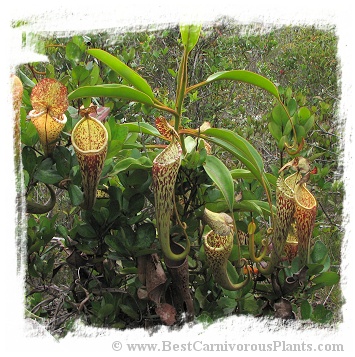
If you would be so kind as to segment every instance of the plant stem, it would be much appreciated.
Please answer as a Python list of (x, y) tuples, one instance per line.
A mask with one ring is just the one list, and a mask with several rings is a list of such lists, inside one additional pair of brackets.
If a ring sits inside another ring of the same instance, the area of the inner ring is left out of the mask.
[[(175, 119), (175, 129), (178, 133), (181, 122), (181, 119), (183, 104), (186, 95), (185, 92), (187, 85), (187, 67), (188, 55), (189, 53), (185, 48), (181, 61), (178, 73), (177, 82), (177, 92), (175, 108), (176, 112)], [(180, 134), (180, 140), (183, 153), (184, 155), (186, 152), (186, 150), (184, 142), (184, 138), (183, 134)]]

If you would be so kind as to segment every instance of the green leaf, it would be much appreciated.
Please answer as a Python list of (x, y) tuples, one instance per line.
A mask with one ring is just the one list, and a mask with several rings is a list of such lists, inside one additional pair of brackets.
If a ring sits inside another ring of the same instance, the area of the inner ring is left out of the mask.
[(312, 311), (312, 307), (308, 301), (307, 300), (303, 300), (300, 306), (301, 318), (305, 320), (309, 319), (311, 316)]
[(228, 260), (227, 265), (227, 272), (230, 279), (232, 283), (237, 283), (239, 279), (239, 276), (234, 266), (231, 262), (232, 261)]
[(297, 109), (297, 103), (295, 99), (293, 98), (288, 101), (287, 106), (290, 116), (293, 116)]
[(21, 142), (26, 145), (29, 146), (34, 146), (37, 142), (39, 137), (36, 128), (33, 123), (30, 120), (29, 122), (25, 122), (23, 125), (21, 122)]
[(298, 112), (298, 116), (302, 125), (310, 118), (311, 114), (310, 110), (306, 107), (301, 107)]
[(90, 85), (96, 85), (99, 79), (100, 75), (100, 70), (99, 66), (95, 63), (94, 63), (93, 67), (90, 73)]
[(268, 127), (269, 130), (273, 137), (278, 141), (281, 139), (282, 135), (281, 127), (277, 124), (274, 122), (269, 122)]
[(210, 128), (204, 131), (203, 134), (206, 138), (208, 140), (225, 149), (231, 153), (247, 167), (254, 176), (262, 185), (267, 192), (268, 196), (271, 197), (271, 190), (270, 185), (264, 172), (264, 167), (262, 158), (258, 152), (248, 141), (237, 134), (229, 130), (223, 129)]
[(285, 147), (285, 143), (287, 142), (287, 138), (286, 135), (283, 135), (278, 142), (277, 145), (280, 151), (282, 151)]
[(318, 240), (315, 243), (311, 253), (310, 257), (313, 263), (316, 263), (323, 264), (328, 254), (328, 249), (324, 243), (322, 241)]
[(108, 138), (109, 141), (114, 140), (118, 140), (122, 142), (123, 143), (127, 136), (128, 132), (128, 128), (121, 124), (116, 123), (116, 121), (114, 117), (110, 117), (106, 123), (104, 124), (108, 132), (109, 137)]
[(236, 300), (225, 296), (222, 296), (222, 297), (218, 299), (217, 304), (220, 308), (222, 308), (224, 312), (232, 312), (235, 308), (237, 305), (237, 304)]
[(331, 320), (333, 315), (331, 311), (327, 310), (322, 304), (318, 304), (313, 310), (313, 312), (311, 316), (311, 320), (315, 322), (321, 323), (325, 323), (330, 321)]
[(284, 127), (283, 131), (283, 135), (286, 136), (290, 134), (292, 130), (292, 124), (290, 120), (288, 120), (288, 121)]
[(123, 313), (127, 315), (134, 320), (138, 320), (139, 318), (139, 313), (137, 311), (137, 307), (134, 308), (129, 305), (123, 303), (119, 305)]
[(77, 226), (77, 233), (78, 233), (84, 238), (97, 238), (97, 234), (95, 230), (93, 229), (91, 225), (87, 224), (84, 223)]
[(83, 202), (84, 198), (83, 193), (80, 188), (76, 185), (72, 184), (69, 184), (68, 189), (68, 191), (69, 197), (73, 206), (78, 206)]
[(121, 239), (117, 236), (107, 235), (104, 240), (105, 240), (105, 243), (110, 247), (112, 251), (119, 253), (123, 253), (127, 252)]
[(39, 251), (42, 247), (44, 244), (45, 243), (41, 240), (36, 240), (38, 241), (34, 241), (36, 242), (30, 246), (27, 252), (28, 255), (32, 254), (34, 252), (39, 252)]
[(52, 159), (48, 158), (41, 162), (34, 174), (34, 178), (37, 180), (47, 184), (56, 184), (63, 180), (63, 177), (55, 170), (52, 167), (53, 164)]
[(53, 271), (54, 260), (54, 256), (51, 256), (47, 261), (45, 265), (44, 266), (43, 272), (45, 275), (46, 276), (50, 275)]
[(153, 102), (151, 98), (146, 94), (138, 90), (131, 87), (125, 85), (115, 84), (102, 84), (104, 85), (90, 86), (84, 86), (77, 89), (71, 92), (68, 96), (68, 100), (72, 100), (80, 98), (91, 97), (113, 97), (125, 99), (131, 101), (143, 103), (152, 106)]
[(151, 88), (144, 78), (143, 78), (136, 72), (129, 67), (124, 63), (114, 56), (105, 51), (98, 49), (88, 49), (87, 53), (95, 57), (108, 66), (117, 73), (134, 87), (140, 91), (144, 93), (153, 100), (154, 96)]
[(136, 233), (136, 237), (135, 248), (138, 249), (142, 249), (149, 248), (152, 244), (156, 238), (156, 233), (155, 226), (151, 223), (144, 223), (138, 227)]
[(76, 44), (72, 42), (69, 42), (66, 46), (66, 57), (70, 60), (72, 60), (76, 62), (80, 60), (81, 54), (82, 53), (80, 47)]
[(311, 263), (307, 264), (308, 268), (307, 275), (310, 276), (318, 274), (324, 270), (324, 266), (322, 264), (312, 263), (314, 264)]
[(281, 104), (278, 104), (273, 108), (272, 113), (272, 120), (277, 124), (280, 126), (284, 126), (289, 122), (289, 118), (286, 112)]
[(77, 84), (85, 85), (87, 83), (82, 83), (86, 80), (85, 79), (89, 78), (90, 72), (85, 68), (79, 65), (75, 67), (74, 67), (71, 72), (71, 76), (74, 83)]
[(114, 305), (112, 304), (106, 304), (102, 306), (98, 312), (98, 317), (101, 319), (103, 319), (108, 316), (114, 312)]
[(300, 143), (303, 137), (304, 138), (305, 138), (305, 134), (306, 135), (304, 127), (300, 125), (296, 126), (295, 126), (297, 138), (297, 142)]
[(112, 175), (116, 175), (120, 172), (131, 170), (141, 169), (145, 170), (153, 168), (152, 167), (152, 161), (148, 158), (144, 156), (141, 157), (137, 159), (130, 157), (119, 161), (113, 168)]
[(234, 209), (236, 209), (240, 211), (249, 212), (256, 212), (261, 215), (263, 215), (263, 212), (261, 208), (256, 202), (257, 201), (249, 200), (243, 200), (239, 202), (236, 202), (234, 205)]
[(246, 179), (248, 180), (255, 179), (254, 175), (248, 170), (244, 169), (234, 169), (230, 171), (231, 174), (233, 179)]
[(182, 42), (187, 52), (189, 52), (194, 48), (198, 41), (200, 34), (201, 29), (201, 25), (180, 25), (180, 30)]
[(138, 193), (129, 198), (128, 211), (131, 216), (137, 215), (143, 208), (145, 203), (145, 197), (143, 194), (139, 193)]
[(303, 126), (306, 133), (313, 127), (315, 120), (315, 118), (313, 114), (304, 124)]
[(59, 174), (64, 177), (68, 177), (71, 169), (71, 154), (69, 150), (65, 147), (61, 146), (57, 146), (59, 147), (56, 147), (53, 153), (53, 157), (56, 163), (56, 168)]
[(36, 153), (33, 148), (29, 146), (25, 146), (22, 150), (22, 160), (24, 169), (27, 171), (29, 175), (32, 175), (33, 172), (36, 167), (37, 163), (37, 157)]
[(202, 323), (203, 326), (206, 327), (213, 323), (214, 321), (213, 319), (208, 312), (204, 311), (197, 317), (197, 321), (201, 323)]
[(29, 78), (19, 69), (17, 69), (19, 75), (19, 79), (20, 78), (22, 83), (26, 86), (28, 86), (32, 88), (36, 85), (33, 81)]
[[(204, 131), (204, 134), (208, 136), (208, 140), (214, 137), (222, 139), (219, 143), (225, 142), (229, 148), (231, 146), (242, 154), (241, 157), (245, 157), (250, 164), (260, 172), (264, 171), (264, 167), (262, 158), (256, 149), (245, 139), (241, 136), (232, 131), (225, 129), (221, 129), (211, 128)], [(241, 160), (244, 164), (246, 163)]]
[(163, 138), (163, 137), (155, 127), (147, 123), (144, 123), (135, 122), (131, 123), (127, 123), (121, 124), (121, 126), (126, 127), (127, 127), (129, 132), (141, 133), (143, 134), (152, 135), (158, 137)]
[[(230, 172), (234, 180), (240, 179), (249, 180), (255, 180), (255, 176), (252, 174), (250, 170), (242, 169), (232, 169)], [(277, 177), (269, 173), (266, 173), (266, 176), (268, 180), (272, 185), (276, 186)]]
[(59, 224), (56, 228), (56, 230), (60, 236), (60, 237), (65, 238), (69, 237), (68, 236), (68, 232), (67, 228), (63, 225), (61, 225)]
[(244, 70), (232, 70), (228, 71), (218, 72), (208, 77), (205, 83), (209, 83), (220, 80), (231, 80), (238, 81), (254, 85), (265, 90), (271, 94), (279, 100), (280, 100), (279, 93), (277, 88), (271, 81), (264, 77), (256, 73)]
[(314, 278), (312, 281), (314, 284), (318, 284), (322, 283), (326, 286), (331, 286), (336, 284), (340, 281), (340, 277), (338, 273), (329, 271), (331, 272), (324, 272)]
[(233, 211), (234, 193), (234, 186), (232, 177), (228, 169), (221, 160), (214, 156), (208, 155), (204, 164), (204, 168), (209, 177), (211, 178), (221, 191), (226, 201), (231, 212)]

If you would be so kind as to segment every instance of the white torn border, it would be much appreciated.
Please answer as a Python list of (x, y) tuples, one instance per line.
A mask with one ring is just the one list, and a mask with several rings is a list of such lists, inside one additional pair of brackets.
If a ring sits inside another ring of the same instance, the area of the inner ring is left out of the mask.
[[(48, 1), (27, 1), (11, 0), (2, 8), (1, 35), (2, 44), (0, 77), (2, 105), (0, 140), (3, 149), (1, 157), (1, 232), (0, 238), (2, 253), (0, 258), (2, 275), (0, 296), (1, 340), (0, 349), (6, 353), (22, 352), (27, 356), (47, 354), (51, 356), (82, 354), (119, 354), (111, 346), (116, 341), (123, 343), (159, 343), (161, 348), (164, 340), (179, 344), (197, 341), (202, 343), (269, 344), (278, 341), (289, 343), (312, 343), (314, 347), (319, 343), (342, 343), (346, 351), (351, 351), (352, 319), (354, 315), (354, 296), (351, 289), (354, 247), (354, 241), (351, 215), (354, 211), (354, 180), (351, 176), (354, 143), (352, 139), (354, 127), (352, 116), (354, 110), (353, 65), (354, 61), (353, 14), (352, 3), (313, 0), (283, 1), (236, 1), (219, 0), (213, 3), (205, 1), (129, 1), (112, 0), (91, 2), (75, 0)], [(197, 22), (210, 23), (222, 17), (230, 17), (242, 24), (259, 23), (266, 26), (275, 25), (310, 25), (321, 26), (335, 25), (338, 38), (339, 57), (341, 65), (341, 100), (339, 108), (339, 120), (344, 126), (344, 179), (346, 186), (346, 195), (344, 205), (344, 220), (346, 231), (342, 248), (343, 256), (341, 276), (342, 291), (345, 302), (342, 310), (343, 322), (332, 329), (307, 327), (300, 322), (293, 323), (293, 327), (277, 320), (248, 318), (244, 316), (227, 318), (206, 328), (202, 324), (173, 331), (163, 327), (151, 336), (146, 330), (127, 330), (123, 331), (100, 329), (84, 326), (78, 323), (77, 331), (58, 341), (38, 327), (33, 327), (34, 322), (26, 323), (23, 317), (23, 281), (17, 271), (17, 248), (14, 244), (15, 220), (15, 200), (12, 111), (9, 87), (9, 73), (20, 63), (44, 60), (44, 58), (21, 48), (21, 34), (10, 28), (10, 21), (24, 19), (30, 22), (28, 29), (35, 32), (82, 33), (98, 30), (121, 28), (136, 29), (153, 25), (162, 28), (171, 24)], [(315, 351), (302, 351), (307, 355), (316, 355), (322, 353)], [(120, 353), (129, 353), (124, 346)], [(242, 352), (235, 349), (234, 354)], [(273, 354), (278, 352), (262, 352)]]

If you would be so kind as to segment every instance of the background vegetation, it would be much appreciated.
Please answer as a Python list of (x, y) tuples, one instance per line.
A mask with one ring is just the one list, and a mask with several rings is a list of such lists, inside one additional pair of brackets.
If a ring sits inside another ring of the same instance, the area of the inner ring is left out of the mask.
[[(152, 209), (143, 202), (152, 194), (148, 189), (149, 177), (138, 170), (127, 179), (125, 171), (117, 174), (124, 188), (122, 217), (114, 217), (102, 207), (91, 213), (84, 213), (74, 204), (76, 191), (55, 187), (57, 205), (46, 215), (28, 214), (28, 240), (26, 288), (26, 315), (44, 323), (52, 333), (62, 337), (79, 316), (88, 324), (118, 328), (150, 327), (160, 323), (149, 302), (136, 298), (140, 287), (135, 262), (140, 250), (149, 248), (140, 239), (140, 234), (154, 241), (150, 224), (141, 224)], [(265, 28), (260, 25), (240, 26), (224, 20), (212, 27), (204, 28), (200, 38), (189, 59), (189, 80), (191, 84), (200, 82), (215, 72), (236, 69), (246, 69), (263, 75), (278, 85), (285, 104), (295, 100), (298, 107), (307, 107), (314, 120), (314, 125), (308, 129), (304, 156), (313, 159), (312, 164), (317, 167), (317, 174), (311, 176), (310, 188), (319, 203), (313, 241), (321, 241), (327, 249), (333, 271), (340, 271), (341, 256), (343, 183), (341, 179), (342, 169), (340, 165), (342, 128), (337, 119), (337, 107), (340, 96), (338, 85), (340, 63), (337, 57), (337, 39), (332, 28), (297, 27)], [(26, 118), (31, 108), (30, 95), (33, 84), (46, 77), (59, 79), (71, 91), (81, 86), (105, 83), (125, 83), (111, 69), (86, 54), (86, 48), (100, 48), (116, 56), (146, 79), (158, 96), (173, 105), (176, 88), (176, 79), (182, 46), (178, 27), (156, 32), (118, 33), (100, 33), (51, 38), (42, 34), (28, 34), (26, 38), (36, 44), (38, 51), (48, 56), (49, 63), (30, 63), (20, 67), (18, 74), (24, 85), (23, 105), (21, 111), (21, 127), (26, 194), (38, 202), (47, 202), (48, 195), (44, 186), (34, 184), (39, 181), (48, 182), (48, 169), (38, 165), (38, 139), (34, 128)], [(281, 138), (269, 125), (275, 104), (267, 94), (253, 87), (234, 83), (216, 82), (190, 94), (185, 104), (184, 123), (197, 129), (204, 121), (210, 121), (213, 127), (230, 129), (247, 139), (257, 148), (264, 160), (267, 172), (277, 175), (278, 170), (288, 159), (283, 147), (278, 144)], [(200, 277), (195, 266), (200, 254), (197, 250), (195, 258), (190, 258), (190, 284), (195, 295), (194, 304), (197, 321), (210, 321), (237, 312), (257, 316), (265, 314), (265, 300), (247, 296), (242, 312), (237, 302), (238, 298), (234, 293), (221, 292), (210, 284), (207, 273)], [(300, 318), (310, 318), (314, 322), (336, 323), (341, 321), (340, 311), (342, 299), (338, 284), (317, 290), (311, 294), (310, 307), (313, 313), (306, 313), (308, 306), (301, 310)], [(134, 103), (112, 98), (98, 98), (97, 105), (111, 108), (108, 123), (113, 133), (113, 123), (138, 122), (152, 123), (159, 114), (156, 110)], [(74, 156), (70, 151), (70, 133), (78, 117), (78, 108), (83, 104), (79, 99), (71, 102), (67, 112), (68, 121), (61, 137), (62, 150), (58, 150), (53, 182), (57, 173), (64, 177), (69, 175), (74, 185), (79, 185), (80, 179)], [(140, 225), (141, 233), (132, 238), (134, 244), (130, 247), (120, 246), (106, 235), (117, 220)], [(251, 180), (241, 180), (237, 187), (248, 199), (261, 199), (260, 187)], [(215, 153), (231, 168), (241, 168), (226, 151), (220, 150)], [(240, 215), (240, 228), (245, 231), (247, 215)], [(104, 259), (95, 260), (100, 249), (105, 249)], [(98, 228), (103, 239), (99, 244), (96, 238)], [(103, 201), (107, 195), (105, 186), (101, 185)], [(130, 150), (129, 155), (139, 159), (139, 153)], [(104, 169), (103, 177), (113, 169), (108, 165)], [(211, 190), (208, 199), (213, 201), (216, 193)], [(115, 274), (115, 262), (119, 262), (119, 273)], [(149, 145), (152, 139), (145, 137), (144, 144)], [(118, 148), (110, 147), (108, 157)], [(124, 158), (129, 154), (123, 150), (119, 152)], [(167, 295), (172, 294), (166, 283)], [(117, 191), (109, 196), (123, 194)], [(140, 222), (135, 218), (141, 212)]]

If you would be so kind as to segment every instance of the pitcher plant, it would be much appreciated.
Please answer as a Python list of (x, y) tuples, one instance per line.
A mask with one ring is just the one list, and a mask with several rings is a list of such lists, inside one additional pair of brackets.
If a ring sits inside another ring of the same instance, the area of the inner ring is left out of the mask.
[(157, 127), (160, 132), (166, 139), (171, 140), (170, 144), (161, 152), (155, 158), (153, 162), (152, 172), (155, 204), (156, 224), (158, 237), (161, 247), (163, 253), (168, 259), (177, 261), (185, 258), (189, 252), (190, 246), (190, 242), (187, 236), (187, 245), (184, 251), (176, 254), (171, 250), (170, 233), (170, 226), (172, 215), (174, 210), (175, 192), (175, 184), (178, 172), (180, 167), (182, 150), (179, 142), (179, 138), (174, 129), (164, 118), (157, 118), (156, 123)]
[[(198, 260), (198, 253), (202, 244), (208, 266), (216, 284), (227, 290), (241, 290), (252, 281), (251, 273), (263, 275), (267, 278), (281, 268), (286, 255), (290, 261), (297, 253), (303, 266), (308, 263), (310, 241), (315, 222), (317, 202), (306, 186), (310, 171), (310, 164), (302, 157), (297, 157), (282, 167), (277, 177), (268, 173), (260, 153), (249, 141), (235, 131), (210, 125), (202, 125), (188, 114), (189, 107), (184, 107), (185, 100), (190, 98), (197, 100), (197, 92), (201, 87), (222, 81), (229, 81), (258, 87), (276, 100), (281, 117), (287, 122), (288, 132), (283, 137), (279, 148), (285, 156), (296, 157), (305, 145), (304, 131), (295, 129), (295, 122), (277, 87), (271, 81), (260, 75), (246, 70), (230, 70), (214, 73), (201, 82), (190, 85), (188, 79), (189, 55), (199, 40), (201, 25), (183, 25), (180, 29), (183, 52), (176, 76), (176, 96), (174, 102), (167, 98), (160, 100), (158, 91), (152, 89), (145, 79), (118, 58), (100, 49), (89, 48), (86, 53), (121, 77), (119, 83), (80, 86), (69, 94), (69, 99), (98, 98), (103, 101), (108, 97), (139, 104), (136, 108), (144, 108), (143, 114), (137, 122), (118, 123), (114, 117), (111, 123), (118, 126), (134, 138), (144, 138), (133, 147), (149, 164), (142, 164), (143, 160), (131, 158), (135, 168), (148, 171), (152, 176), (152, 184), (149, 188), (149, 194), (153, 193), (151, 222), (155, 225), (153, 235), (160, 242), (152, 248), (160, 250), (162, 260), (172, 279), (181, 288), (180, 292), (190, 314), (193, 314), (193, 306), (189, 298), (191, 292), (188, 288), (189, 259)], [(104, 126), (86, 112), (72, 131), (72, 143), (80, 164), (85, 201), (82, 207), (90, 210), (95, 202), (96, 192), (107, 151), (107, 132)], [(253, 181), (260, 190), (258, 200), (249, 200), (244, 197), (238, 202), (236, 190), (243, 186), (238, 179)], [(248, 221), (247, 229), (248, 243), (242, 245), (249, 250), (241, 252), (236, 226), (237, 219), (244, 224)], [(267, 233), (260, 245), (256, 243), (258, 221), (263, 223)], [(230, 162), (239, 168), (230, 170), (222, 160), (225, 151), (231, 158)], [(237, 269), (239, 281), (231, 281), (230, 267)], [(230, 262), (233, 247), (240, 257)], [(131, 146), (122, 141), (123, 150), (132, 150)], [(183, 237), (184, 246), (172, 238)], [(291, 174), (286, 173), (289, 168), (296, 170)], [(168, 120), (156, 112), (169, 116)], [(156, 119), (154, 123), (150, 121), (153, 115)], [(204, 231), (206, 224), (211, 230)], [(120, 156), (112, 155), (114, 161)], [(214, 213), (216, 207), (222, 209)]]
[[(204, 246), (207, 262), (212, 272), (213, 277), (215, 282), (223, 288), (227, 290), (233, 290), (231, 291), (239, 290), (246, 286), (251, 281), (251, 275), (249, 269), (247, 272), (247, 278), (239, 283), (233, 283), (230, 279), (227, 269), (228, 260), (233, 248), (233, 232), (225, 236), (218, 234), (214, 231), (210, 231), (204, 238)], [(243, 258), (242, 260), (246, 265), (246, 262)]]
[(300, 265), (306, 265), (309, 260), (310, 246), (310, 242), (312, 235), (313, 230), (315, 223), (316, 214), (317, 210), (317, 203), (315, 198), (307, 188), (306, 183), (296, 184), (294, 196), (295, 196), (295, 210), (296, 230), (298, 245), (298, 254), (300, 261)]
[(65, 86), (55, 79), (45, 78), (39, 82), (32, 90), (31, 95), (31, 102), (33, 109), (29, 113), (29, 117), (36, 128), (45, 156), (51, 155), (55, 147), (60, 134), (67, 121), (67, 117), (64, 113), (68, 107), (67, 90)]
[(95, 107), (91, 107), (80, 112), (83, 116), (74, 127), (71, 136), (71, 140), (79, 163), (82, 179), (82, 183), (84, 195), (84, 201), (81, 206), (84, 209), (91, 210), (96, 200), (96, 193), (107, 153), (108, 141), (108, 133), (106, 128), (101, 122), (90, 115), (95, 109)]

